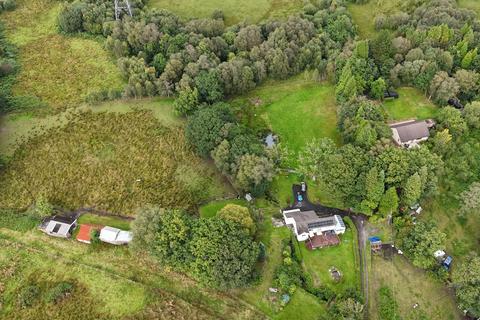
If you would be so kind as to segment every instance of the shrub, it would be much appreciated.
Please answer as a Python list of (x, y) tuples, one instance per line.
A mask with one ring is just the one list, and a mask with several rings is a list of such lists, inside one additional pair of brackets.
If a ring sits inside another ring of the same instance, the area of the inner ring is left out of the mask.
[(100, 232), (98, 230), (94, 229), (90, 231), (90, 240), (92, 245), (99, 245), (101, 243), (100, 236)]
[(38, 298), (40, 293), (40, 288), (36, 285), (29, 285), (23, 288), (22, 288), (18, 295), (18, 305), (22, 308), (26, 308), (30, 307), (35, 303)]
[(16, 5), (16, 0), (0, 0), (0, 12), (5, 11), (10, 11), (15, 9)]
[(46, 293), (45, 299), (47, 303), (57, 303), (64, 299), (66, 297), (72, 292), (74, 288), (73, 284), (72, 284), (68, 282), (60, 282)]
[(82, 10), (83, 4), (76, 2), (64, 5), (59, 15), (57, 20), (58, 26), (61, 32), (68, 33), (72, 33), (81, 32), (83, 29), (83, 21)]

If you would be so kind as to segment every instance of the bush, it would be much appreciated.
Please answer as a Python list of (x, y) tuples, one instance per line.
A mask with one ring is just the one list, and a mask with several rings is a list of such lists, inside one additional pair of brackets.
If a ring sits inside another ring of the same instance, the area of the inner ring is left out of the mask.
[(47, 303), (57, 303), (64, 299), (66, 297), (72, 292), (74, 288), (73, 284), (72, 284), (68, 282), (60, 282), (46, 293), (45, 299)]
[(100, 231), (93, 229), (90, 233), (90, 240), (92, 245), (99, 245), (101, 243), (100, 236)]
[(5, 11), (10, 11), (15, 9), (16, 5), (16, 0), (0, 0), (0, 12)]
[(18, 305), (22, 308), (26, 308), (30, 307), (35, 303), (38, 298), (40, 293), (40, 288), (36, 285), (29, 285), (23, 288), (22, 288), (18, 295)]
[(58, 26), (61, 32), (68, 33), (74, 33), (83, 31), (83, 19), (82, 10), (83, 4), (76, 2), (69, 4), (65, 4), (60, 13), (57, 20)]

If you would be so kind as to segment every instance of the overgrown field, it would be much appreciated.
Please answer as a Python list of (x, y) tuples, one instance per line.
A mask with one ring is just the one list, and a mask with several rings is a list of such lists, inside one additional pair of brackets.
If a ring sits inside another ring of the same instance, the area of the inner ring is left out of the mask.
[(197, 287), (191, 280), (179, 274), (175, 274), (164, 269), (146, 257), (132, 256), (125, 247), (101, 246), (93, 250), (90, 246), (71, 240), (57, 239), (49, 237), (35, 230), (20, 232), (0, 228), (0, 292), (2, 296), (0, 314), (1, 319), (195, 319), (209, 319), (223, 317), (234, 319), (262, 319), (263, 315), (244, 302), (225, 294)]
[(459, 6), (462, 7), (473, 10), (479, 14), (480, 14), (480, 2), (477, 0), (459, 0), (457, 1)]
[[(385, 260), (381, 257), (373, 256), (369, 274), (370, 300), (370, 310), (369, 315), (371, 319), (384, 320), (378, 315), (379, 303), (379, 289), (383, 286), (389, 287), (392, 291), (394, 300), (397, 302), (398, 307), (396, 310), (402, 319), (443, 319), (447, 320), (462, 319), (451, 295), (452, 293), (446, 289), (444, 283), (434, 279), (423, 271), (414, 267), (403, 257), (399, 256), (395, 256), (392, 261)], [(417, 303), (419, 304), (418, 308), (412, 308)]]
[(201, 1), (189, 0), (151, 0), (149, 6), (169, 10), (185, 18), (195, 18), (210, 17), (215, 10), (219, 10), (223, 11), (227, 25), (235, 24), (244, 20), (250, 23), (255, 23), (261, 20), (269, 18), (286, 16), (291, 13), (302, 8), (303, 2), (299, 0), (232, 0), (205, 0)]
[[(0, 132), (2, 137), (0, 140), (0, 155), (11, 156), (18, 146), (18, 142), (29, 138), (37, 131), (65, 125), (68, 123), (68, 119), (76, 112), (75, 108), (69, 108), (63, 112), (45, 116), (38, 116), (33, 112), (25, 112), (21, 114), (8, 114), (4, 116), (0, 116)], [(147, 98), (143, 99), (133, 99), (109, 101), (94, 105), (82, 105), (82, 110), (91, 110), (95, 112), (107, 112), (124, 113), (137, 110), (148, 110), (152, 112), (155, 118), (165, 126), (181, 125), (183, 122), (181, 118), (175, 116), (172, 105), (172, 99), (158, 98)]]
[(206, 166), (187, 146), (182, 129), (176, 126), (166, 127), (156, 120), (152, 112), (142, 111), (123, 113), (96, 113), (86, 111), (71, 114), (70, 122), (63, 127), (49, 129), (43, 134), (38, 134), (21, 144), (1, 176), (0, 185), (2, 196), (0, 203), (1, 207), (25, 208), (41, 195), (46, 196), (51, 202), (69, 208), (92, 206), (125, 214), (132, 214), (136, 208), (151, 203), (166, 207), (176, 207), (191, 208), (200, 201), (223, 194), (223, 187), (213, 170)]
[[(99, 40), (69, 37), (57, 34), (56, 18), (60, 9), (60, 2), (52, 0), (17, 0), (17, 7), (14, 11), (3, 13), (1, 19), (5, 24), (8, 38), (19, 47), (19, 61), (21, 68), (17, 81), (13, 88), (14, 94), (22, 96), (33, 96), (39, 98), (54, 108), (61, 108), (78, 104), (90, 93), (106, 90), (121, 90), (123, 86), (123, 81), (112, 57), (108, 54)], [(23, 105), (18, 108), (27, 108), (28, 106)]]
[(354, 21), (358, 28), (358, 32), (360, 36), (365, 39), (373, 37), (376, 33), (375, 28), (375, 16), (382, 14), (390, 14), (396, 12), (398, 9), (399, 4), (401, 4), (401, 0), (371, 0), (366, 3), (362, 4), (358, 4), (352, 3), (348, 4), (348, 9), (350, 12)]

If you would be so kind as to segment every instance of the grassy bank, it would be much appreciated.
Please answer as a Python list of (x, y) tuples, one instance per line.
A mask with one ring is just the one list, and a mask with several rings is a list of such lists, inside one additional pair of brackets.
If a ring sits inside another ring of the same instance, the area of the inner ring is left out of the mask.
[(224, 13), (227, 26), (246, 20), (249, 23), (255, 23), (268, 18), (286, 16), (291, 13), (301, 9), (303, 4), (300, 0), (257, 0), (259, 1), (249, 0), (245, 1), (239, 0), (204, 0), (200, 1), (190, 0), (181, 0), (177, 1), (171, 0), (153, 0), (149, 3), (151, 7), (166, 9), (175, 13), (186, 19), (195, 18), (210, 17), (215, 10), (220, 10)]

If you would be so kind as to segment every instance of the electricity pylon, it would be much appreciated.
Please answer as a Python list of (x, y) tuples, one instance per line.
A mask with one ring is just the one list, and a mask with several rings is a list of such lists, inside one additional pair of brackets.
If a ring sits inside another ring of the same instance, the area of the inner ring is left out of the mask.
[(114, 0), (115, 8), (115, 19), (118, 20), (119, 20), (123, 12), (124, 13), (125, 13), (131, 17), (132, 15), (131, 7), (129, 1), (130, 0)]

